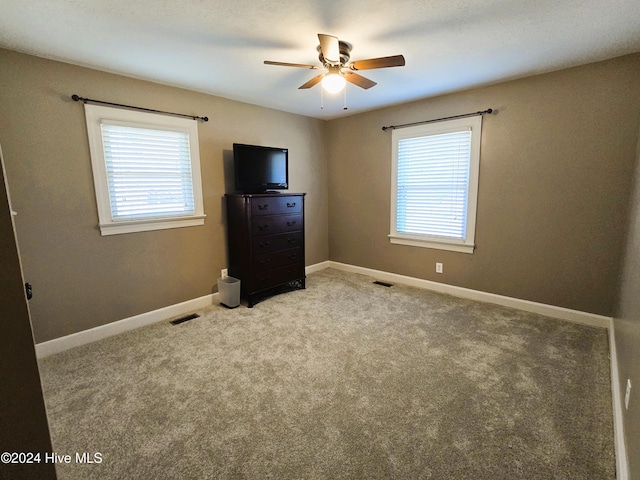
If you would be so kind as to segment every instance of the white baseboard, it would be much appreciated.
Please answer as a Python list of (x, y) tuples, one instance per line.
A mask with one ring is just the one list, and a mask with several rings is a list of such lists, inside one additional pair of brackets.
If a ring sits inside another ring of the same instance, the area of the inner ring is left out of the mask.
[[(330, 268), (357, 273), (373, 277), (384, 281), (398, 283), (480, 301), (502, 305), (579, 323), (604, 328), (610, 328), (611, 318), (549, 305), (458, 287), (440, 283), (332, 261), (324, 261), (304, 268), (307, 274)], [(36, 344), (36, 356), (41, 358), (137, 328), (157, 322), (213, 304), (213, 297), (218, 294), (212, 294), (107, 324), (42, 343)]]
[(307, 266), (305, 268), (305, 272), (307, 275), (330, 267), (332, 262), (330, 261), (325, 261), (313, 265)]
[[(40, 343), (35, 345), (37, 358), (43, 358), (79, 346), (113, 336), (121, 333), (187, 313), (213, 304), (214, 298), (219, 294), (215, 293), (208, 295), (131, 317), (48, 341)], [(328, 260), (305, 268), (306, 275), (308, 274), (328, 268), (330, 263)]]
[[(35, 345), (37, 358), (43, 358), (79, 346), (93, 342), (144, 326), (193, 311), (213, 304), (216, 293), (152, 311), (72, 334), (41, 343)], [(305, 267), (305, 272), (308, 274), (328, 268), (330, 261), (326, 261)]]
[(337, 262), (329, 261), (329, 267), (365, 275), (391, 283), (398, 283), (448, 294), (464, 298), (510, 307), (559, 319), (601, 328), (609, 328), (612, 318), (550, 305), (500, 295), (459, 287), (437, 282), (386, 272)]
[[(529, 301), (469, 289), (377, 270), (331, 261), (324, 261), (304, 268), (307, 274), (330, 268), (366, 275), (383, 281), (402, 284), (431, 290), (456, 296), (514, 308), (595, 327), (607, 328), (609, 332), (611, 363), (611, 383), (613, 402), (617, 480), (629, 480), (626, 449), (623, 430), (622, 409), (617, 363), (615, 338), (612, 318)], [(118, 321), (35, 345), (37, 358), (43, 358), (72, 348), (99, 340), (212, 305), (218, 293), (215, 293)]]
[[(307, 274), (330, 268), (357, 273), (373, 277), (380, 280), (427, 289), (465, 298), (501, 305), (587, 325), (605, 328), (609, 328), (612, 318), (538, 303), (469, 289), (377, 270), (331, 261), (324, 261), (304, 268)], [(192, 311), (212, 304), (216, 293), (107, 324), (42, 343), (36, 344), (36, 355), (40, 358), (104, 338)]]
[(90, 343), (141, 327), (187, 313), (212, 305), (218, 294), (215, 293), (138, 315), (65, 336), (41, 343), (35, 345), (37, 358), (42, 358), (79, 346)]
[(514, 298), (449, 285), (431, 281), (386, 272), (337, 262), (329, 261), (322, 264), (323, 268), (328, 262), (328, 267), (369, 276), (383, 281), (402, 284), (431, 290), (479, 301), (497, 304), (568, 321), (595, 327), (606, 328), (609, 333), (611, 384), (614, 421), (614, 440), (616, 460), (616, 480), (629, 480), (628, 460), (624, 435), (621, 393), (618, 372), (615, 336), (613, 324), (613, 318)]
[(613, 409), (614, 433), (614, 438), (616, 461), (616, 476), (617, 480), (629, 480), (629, 475), (628, 460), (624, 433), (623, 414), (623, 410), (618, 368), (616, 343), (615, 338), (615, 330), (612, 320), (609, 330), (610, 357), (611, 371), (611, 384)]

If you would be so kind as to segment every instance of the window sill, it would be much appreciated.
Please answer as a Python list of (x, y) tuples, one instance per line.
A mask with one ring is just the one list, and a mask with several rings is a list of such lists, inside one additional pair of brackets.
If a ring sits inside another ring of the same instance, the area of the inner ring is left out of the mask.
[(156, 230), (196, 226), (203, 225), (206, 215), (202, 214), (188, 217), (176, 218), (171, 218), (128, 221), (114, 222), (102, 224), (99, 225), (102, 236), (149, 231)]
[(428, 240), (416, 237), (403, 236), (396, 234), (389, 234), (390, 243), (395, 244), (419, 247), (445, 250), (469, 254), (473, 254), (475, 248), (475, 244), (468, 244), (455, 242), (437, 241), (430, 239)]

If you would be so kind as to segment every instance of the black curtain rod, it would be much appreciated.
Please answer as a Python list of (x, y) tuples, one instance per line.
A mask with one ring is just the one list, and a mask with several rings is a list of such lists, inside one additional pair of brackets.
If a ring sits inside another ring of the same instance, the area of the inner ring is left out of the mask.
[(446, 117), (436, 119), (417, 122), (405, 124), (388, 126), (383, 126), (381, 130), (385, 131), (389, 129), (394, 130), (392, 129), (402, 128), (419, 125), (431, 123), (460, 118), (490, 114), (494, 111), (490, 107), (489, 109), (472, 113)]
[(194, 120), (201, 120), (204, 122), (208, 122), (208, 117), (204, 116), (205, 117), (183, 114), (163, 111), (128, 105), (120, 104), (98, 100), (81, 97), (75, 94), (70, 97), (75, 101), (81, 101), (84, 103), (91, 103), (121, 107), (143, 111), (163, 114), (177, 116), (181, 117), (190, 118)]

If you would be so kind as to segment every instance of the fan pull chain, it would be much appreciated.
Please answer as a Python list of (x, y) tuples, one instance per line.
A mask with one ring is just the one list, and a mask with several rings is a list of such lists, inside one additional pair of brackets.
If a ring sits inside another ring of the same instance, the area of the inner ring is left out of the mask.
[(343, 110), (347, 110), (348, 109), (347, 104), (347, 89), (345, 84), (344, 91), (344, 101)]
[(321, 85), (320, 89), (321, 97), (321, 101), (320, 108), (323, 109), (324, 109), (323, 98), (324, 98), (323, 91), (324, 90)]

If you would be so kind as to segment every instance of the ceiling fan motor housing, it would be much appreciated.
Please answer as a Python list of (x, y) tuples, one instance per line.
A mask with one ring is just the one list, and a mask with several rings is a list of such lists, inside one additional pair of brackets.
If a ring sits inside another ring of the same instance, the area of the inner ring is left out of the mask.
[[(350, 53), (353, 46), (349, 43), (341, 40), (338, 41), (339, 45), (340, 61), (339, 65), (344, 66), (349, 62), (350, 58)], [(321, 45), (318, 45), (317, 48), (319, 61), (325, 66), (333, 64), (325, 59), (322, 50)]]

